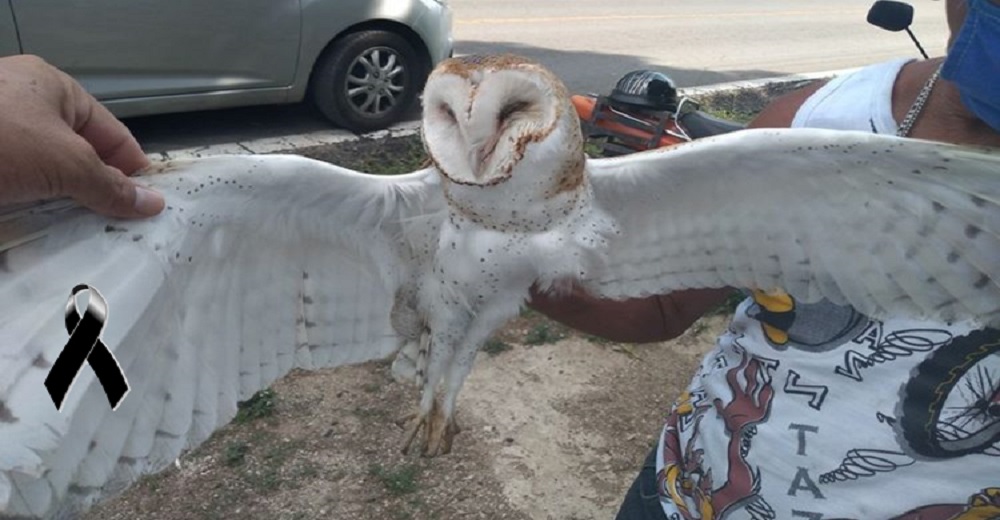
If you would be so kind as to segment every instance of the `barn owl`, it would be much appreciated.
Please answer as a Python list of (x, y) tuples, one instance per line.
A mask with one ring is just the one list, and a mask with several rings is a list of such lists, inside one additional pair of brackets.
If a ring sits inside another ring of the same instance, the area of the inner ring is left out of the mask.
[[(730, 286), (785, 291), (805, 302), (826, 298), (874, 317), (897, 314), (1000, 325), (1000, 155), (984, 150), (860, 133), (799, 129), (750, 130), (609, 160), (586, 157), (579, 125), (563, 84), (540, 65), (513, 56), (448, 59), (429, 76), (423, 99), (423, 138), (433, 166), (396, 177), (372, 176), (296, 156), (224, 156), (164, 163), (148, 170), (137, 180), (165, 194), (167, 206), (161, 216), (125, 222), (95, 215), (64, 199), (4, 208), (0, 219), (0, 513), (42, 518), (77, 510), (165, 466), (233, 418), (237, 404), (295, 367), (313, 369), (399, 356), (395, 368), (423, 389), (403, 441), (430, 456), (447, 452), (458, 429), (454, 421), (457, 396), (481, 343), (524, 304), (533, 284), (549, 289), (571, 279), (596, 295), (617, 300), (686, 288)], [(45, 392), (44, 381), (67, 341), (67, 297), (78, 283), (99, 290), (107, 306), (101, 336), (132, 388), (114, 410), (93, 371), (84, 366), (58, 410)]]

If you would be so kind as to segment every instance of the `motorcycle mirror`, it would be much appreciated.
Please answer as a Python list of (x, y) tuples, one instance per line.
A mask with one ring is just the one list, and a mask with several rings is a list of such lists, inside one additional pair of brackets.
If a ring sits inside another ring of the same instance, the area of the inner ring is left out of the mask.
[(910, 29), (913, 20), (914, 8), (910, 5), (904, 2), (892, 0), (877, 0), (871, 7), (868, 13), (867, 18), (868, 23), (892, 32), (906, 31), (924, 58), (928, 58), (927, 54)]
[(899, 32), (908, 29), (913, 20), (914, 8), (910, 5), (906, 3), (893, 0), (877, 0), (871, 7), (867, 15), (867, 22), (883, 29), (893, 32)]

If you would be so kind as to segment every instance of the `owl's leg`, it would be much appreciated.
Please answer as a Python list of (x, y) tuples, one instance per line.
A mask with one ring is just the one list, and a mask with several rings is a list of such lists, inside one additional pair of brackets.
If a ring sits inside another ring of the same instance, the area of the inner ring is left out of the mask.
[(441, 404), (436, 415), (432, 417), (432, 436), (429, 440), (427, 450), (433, 453), (446, 454), (450, 452), (454, 437), (462, 431), (456, 419), (456, 407), (457, 397), (466, 379), (472, 370), (476, 356), (480, 347), (490, 336), (497, 327), (501, 326), (505, 319), (497, 315), (496, 319), (480, 319), (476, 320), (461, 344), (457, 347), (444, 376)]
[[(455, 419), (455, 403), (457, 395), (472, 368), (479, 347), (493, 331), (518, 312), (520, 303), (528, 291), (528, 283), (524, 283), (523, 294), (507, 287), (508, 293), (499, 296), (493, 287), (481, 287), (473, 293), (487, 296), (469, 309), (461, 300), (446, 300), (436, 307), (440, 310), (433, 316), (430, 326), (432, 333), (427, 360), (426, 378), (419, 408), (413, 416), (404, 448), (405, 454), (418, 434), (423, 431), (422, 455), (433, 456), (449, 453), (455, 435), (461, 431)], [(444, 394), (438, 392), (439, 383), (443, 382)]]
[(391, 375), (397, 382), (404, 383), (413, 383), (416, 379), (416, 361), (418, 348), (418, 343), (410, 339), (406, 339), (396, 355), (391, 366)]
[(416, 384), (422, 388), (426, 382), (426, 378), (429, 362), (431, 338), (430, 330), (425, 330), (421, 335), (416, 358)]
[(424, 440), (420, 450), (423, 455), (432, 456), (439, 454), (437, 450), (429, 450), (429, 443), (430, 439), (441, 436), (442, 423), (440, 417), (440, 408), (437, 402), (436, 395), (437, 388), (443, 377), (454, 350), (454, 335), (434, 333), (429, 336), (429, 345), (427, 349), (425, 378), (423, 382), (421, 399), (416, 411), (405, 418), (409, 423), (402, 453), (407, 453), (418, 435), (422, 432)]
[(430, 340), (430, 332), (426, 330), (416, 339), (407, 339), (392, 364), (391, 373), (395, 380), (402, 383), (416, 383), (417, 387), (422, 387), (424, 383), (428, 360)]
[[(465, 380), (472, 370), (476, 356), (481, 345), (489, 338), (492, 333), (509, 319), (517, 314), (519, 306), (514, 302), (518, 301), (518, 296), (495, 298), (475, 309), (475, 315), (458, 343), (448, 349), (450, 353), (442, 375), (443, 379), (442, 392), (438, 392), (440, 403), (436, 403), (428, 420), (426, 442), (423, 452), (427, 457), (450, 453), (454, 437), (462, 431), (456, 419), (456, 400)], [(435, 343), (431, 352), (434, 353), (439, 344)], [(527, 286), (523, 291), (527, 294)]]
[(412, 289), (407, 286), (397, 291), (390, 317), (391, 323), (395, 331), (405, 339), (393, 362), (391, 371), (394, 378), (400, 382), (415, 382), (419, 388), (423, 383), (423, 376), (422, 365), (426, 366), (426, 361), (420, 358), (426, 355), (426, 350), (429, 343), (427, 327), (416, 308), (417, 303)]

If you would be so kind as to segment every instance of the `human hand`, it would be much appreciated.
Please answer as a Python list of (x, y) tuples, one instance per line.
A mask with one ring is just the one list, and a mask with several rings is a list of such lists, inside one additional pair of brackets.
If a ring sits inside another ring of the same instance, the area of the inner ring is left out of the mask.
[(162, 195), (138, 185), (127, 176), (148, 165), (149, 161), (128, 129), (68, 75), (34, 56), (13, 56), (0, 59), (0, 205), (66, 196), (99, 213), (109, 216), (131, 218), (155, 215), (164, 208)]

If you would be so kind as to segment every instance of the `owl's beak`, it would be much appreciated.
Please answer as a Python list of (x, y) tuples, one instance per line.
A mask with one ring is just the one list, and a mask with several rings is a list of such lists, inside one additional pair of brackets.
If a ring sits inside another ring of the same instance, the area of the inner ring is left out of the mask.
[(484, 154), (483, 149), (479, 147), (475, 147), (471, 152), (470, 157), (470, 164), (473, 175), (478, 181), (482, 176)]
[(499, 140), (500, 134), (495, 133), (487, 139), (474, 143), (471, 148), (470, 159), (470, 163), (473, 174), (476, 179), (480, 179), (483, 177), (486, 163), (492, 158)]

